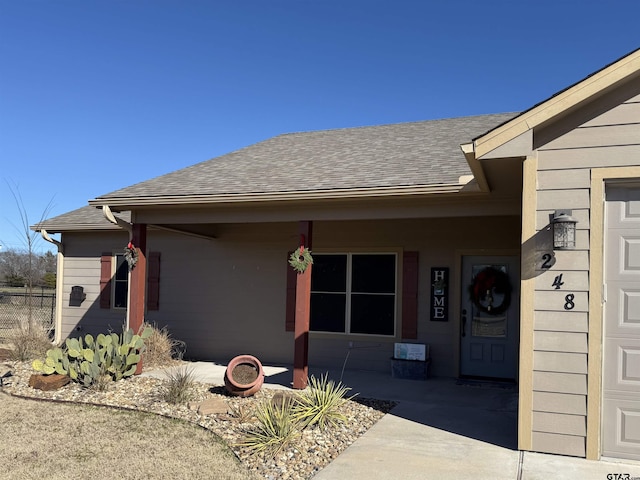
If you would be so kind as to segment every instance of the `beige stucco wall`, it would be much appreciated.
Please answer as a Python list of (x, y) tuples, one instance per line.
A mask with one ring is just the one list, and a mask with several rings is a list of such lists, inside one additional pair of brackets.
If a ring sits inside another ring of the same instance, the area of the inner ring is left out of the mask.
[[(631, 167), (639, 163), (640, 153), (640, 96), (635, 96), (588, 119), (578, 126), (569, 124), (582, 114), (575, 113), (562, 123), (546, 129), (534, 142), (540, 143), (535, 154), (537, 166), (534, 179), (525, 180), (525, 186), (535, 180), (535, 234), (528, 241), (534, 245), (535, 255), (525, 261), (523, 272), (533, 272), (533, 335), (531, 351), (523, 350), (523, 360), (532, 362), (531, 384), (521, 389), (521, 406), (531, 406), (531, 412), (524, 411), (532, 431), (530, 439), (525, 439), (525, 447), (537, 451), (591, 457), (596, 457), (599, 434), (599, 418), (587, 418), (587, 402), (599, 404), (599, 390), (589, 390), (589, 362), (599, 361), (599, 346), (590, 345), (590, 325), (601, 312), (590, 308), (590, 260), (595, 255), (602, 256), (602, 252), (591, 252), (590, 236), (595, 228), (601, 237), (602, 223), (593, 224), (591, 204), (603, 200), (591, 198), (593, 170), (602, 167)], [(549, 216), (555, 209), (571, 209), (578, 220), (576, 250), (552, 252)], [(556, 262), (548, 270), (542, 267), (544, 254), (553, 254)], [(556, 277), (561, 274), (564, 285), (558, 290), (552, 285)], [(589, 409), (591, 417), (599, 416), (599, 407)], [(589, 105), (588, 111), (598, 111), (598, 105)], [(569, 305), (567, 295), (573, 295), (573, 300)], [(606, 97), (599, 102), (606, 106)]]

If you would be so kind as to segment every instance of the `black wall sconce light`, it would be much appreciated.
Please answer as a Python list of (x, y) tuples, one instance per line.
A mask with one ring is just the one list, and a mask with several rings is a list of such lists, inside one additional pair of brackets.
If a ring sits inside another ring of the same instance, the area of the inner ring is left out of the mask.
[(575, 218), (571, 216), (572, 212), (571, 210), (556, 210), (551, 221), (553, 232), (553, 246), (554, 250), (570, 250), (575, 249), (576, 243), (576, 225), (578, 222)]

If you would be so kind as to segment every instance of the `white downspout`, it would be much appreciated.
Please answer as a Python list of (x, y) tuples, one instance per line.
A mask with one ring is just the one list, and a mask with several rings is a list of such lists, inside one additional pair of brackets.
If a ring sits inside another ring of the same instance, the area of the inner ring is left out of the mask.
[(54, 326), (55, 324), (55, 333), (53, 343), (57, 345), (61, 341), (63, 292), (64, 253), (64, 246), (61, 242), (51, 238), (47, 231), (41, 228), (40, 233), (44, 240), (57, 246), (56, 277), (56, 293), (55, 316)]
[[(122, 219), (115, 216), (108, 205), (103, 205), (102, 210), (104, 217), (111, 223), (116, 225), (125, 230), (129, 232), (129, 241), (131, 241), (133, 233), (133, 228), (132, 224)], [(128, 329), (130, 324), (130, 320), (129, 316), (130, 310), (129, 306), (131, 302), (130, 294), (132, 289), (130, 288), (131, 282), (131, 274), (129, 271), (127, 297), (126, 322), (126, 329)]]
[(114, 216), (109, 206), (103, 204), (102, 209), (103, 214), (108, 221), (128, 231), (131, 237), (133, 229), (132, 224), (126, 221)]

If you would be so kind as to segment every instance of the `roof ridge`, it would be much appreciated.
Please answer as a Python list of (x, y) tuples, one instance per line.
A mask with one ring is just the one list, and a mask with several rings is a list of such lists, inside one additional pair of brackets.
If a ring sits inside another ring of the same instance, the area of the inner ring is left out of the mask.
[[(326, 132), (332, 132), (356, 130), (380, 128), (396, 126), (405, 126), (417, 124), (434, 123), (458, 120), (464, 120), (485, 118), (489, 118), (493, 116), (517, 115), (523, 112), (514, 111), (512, 112), (497, 112), (485, 114), (463, 115), (458, 116), (429, 119), (379, 124), (351, 126), (352, 127), (342, 127), (322, 129), (312, 130), (304, 130), (281, 133), (262, 141), (266, 141), (285, 136), (317, 133)], [(249, 147), (250, 145), (240, 148), (239, 150)]]

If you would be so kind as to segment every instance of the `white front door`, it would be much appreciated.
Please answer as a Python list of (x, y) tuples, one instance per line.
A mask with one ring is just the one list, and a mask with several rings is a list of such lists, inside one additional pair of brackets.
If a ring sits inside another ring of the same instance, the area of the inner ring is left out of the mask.
[(607, 188), (606, 203), (605, 265), (605, 299), (603, 361), (602, 454), (607, 456), (640, 460), (640, 188), (619, 188)]
[(513, 380), (517, 379), (519, 332), (519, 287), (520, 283), (519, 258), (514, 256), (465, 256), (462, 261), (461, 348), (460, 376), (469, 376)]

